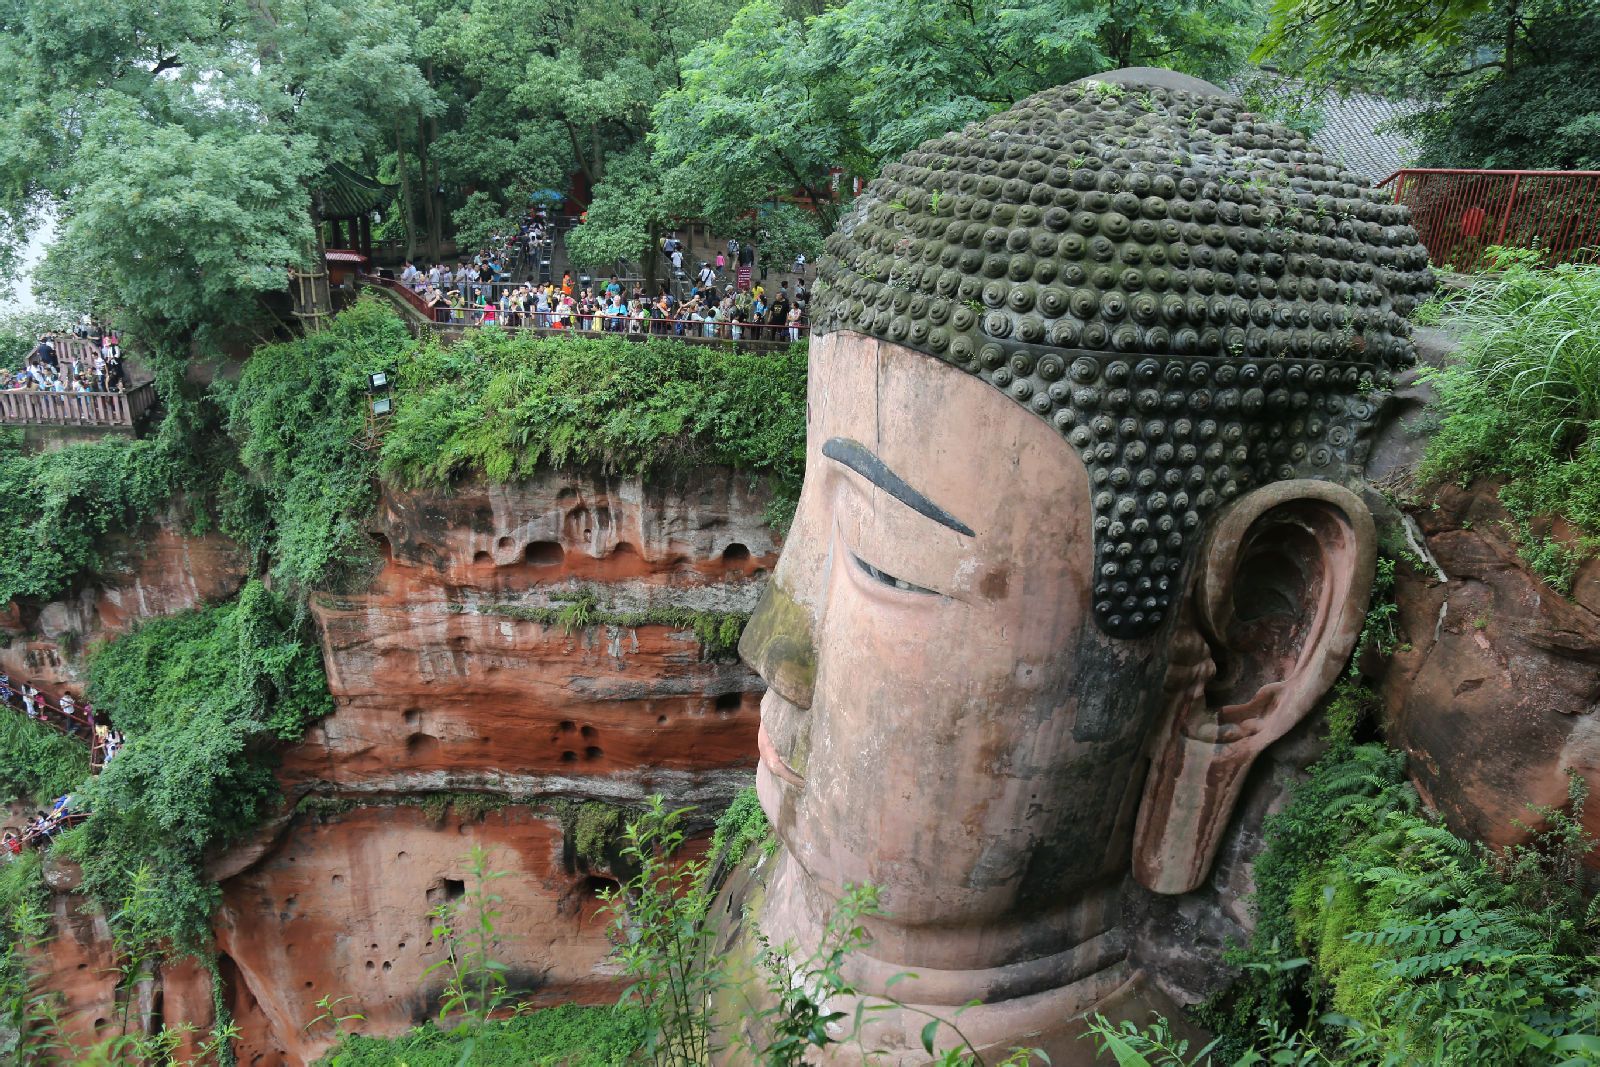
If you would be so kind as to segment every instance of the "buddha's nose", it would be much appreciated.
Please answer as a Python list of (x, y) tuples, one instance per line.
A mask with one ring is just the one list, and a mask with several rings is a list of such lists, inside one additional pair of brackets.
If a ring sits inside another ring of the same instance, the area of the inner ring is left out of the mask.
[(768, 582), (755, 611), (745, 628), (739, 646), (740, 657), (766, 681), (769, 687), (794, 706), (805, 710), (811, 706), (816, 674), (816, 656), (812, 633), (812, 621), (809, 611), (795, 599), (777, 577)]

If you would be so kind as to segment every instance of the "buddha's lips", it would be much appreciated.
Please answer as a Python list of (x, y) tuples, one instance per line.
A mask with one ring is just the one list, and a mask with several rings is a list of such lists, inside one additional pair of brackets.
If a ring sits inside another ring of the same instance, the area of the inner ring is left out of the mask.
[(794, 786), (803, 786), (806, 780), (788, 764), (778, 753), (769, 736), (763, 722), (758, 731), (758, 751), (760, 759), (776, 776)]

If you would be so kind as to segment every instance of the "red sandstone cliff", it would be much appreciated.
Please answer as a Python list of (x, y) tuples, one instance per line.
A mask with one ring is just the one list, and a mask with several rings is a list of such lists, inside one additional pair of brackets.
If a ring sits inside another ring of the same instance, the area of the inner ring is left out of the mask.
[[(332, 1033), (311, 1023), (323, 996), (345, 997), (340, 1013), (360, 1012), (366, 1033), (397, 1033), (435, 1013), (442, 979), (423, 976), (444, 950), (431, 937), (431, 907), (467, 889), (469, 851), (480, 844), (502, 878), (504, 952), (518, 986), (547, 1002), (613, 999), (619, 988), (594, 895), (605, 879), (575, 858), (551, 801), (633, 802), (659, 791), (680, 802), (719, 806), (747, 781), (754, 762), (760, 680), (729, 656), (707, 656), (691, 630), (671, 625), (593, 625), (570, 631), (544, 618), (581, 597), (604, 619), (664, 612), (749, 612), (778, 549), (762, 519), (766, 490), (731, 471), (710, 471), (671, 486), (629, 478), (550, 473), (517, 486), (384, 494), (373, 530), (382, 565), (366, 591), (312, 597), (337, 710), (284, 755), (285, 813), (212, 866), (224, 893), (215, 924), (223, 998), (241, 1029), (240, 1063), (266, 1066), (308, 1063), (326, 1047)], [(118, 630), (134, 618), (184, 609), (231, 593), (243, 577), (224, 542), (186, 539), (164, 528), (126, 581), (37, 612), (38, 637), (16, 639), (4, 654), (13, 676), (75, 680), (84, 639)], [(83, 1041), (117, 1026), (104, 922), (78, 898), (56, 894), (58, 939), (46, 952), (47, 985), (66, 995), (68, 1028)], [(210, 1025), (210, 974), (180, 965), (144, 991), (143, 1017)], [(442, 791), (488, 793), (516, 802), (479, 818), (425, 813), (419, 801)], [(326, 799), (318, 814), (293, 807), (307, 794)]]

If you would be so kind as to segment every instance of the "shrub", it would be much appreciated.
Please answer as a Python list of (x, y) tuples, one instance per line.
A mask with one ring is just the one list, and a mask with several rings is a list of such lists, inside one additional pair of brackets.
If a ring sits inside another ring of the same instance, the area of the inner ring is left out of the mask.
[(1425, 477), (1499, 476), (1507, 480), (1500, 496), (1513, 517), (1523, 524), (1532, 563), (1560, 588), (1579, 561), (1573, 553), (1552, 552), (1529, 534), (1527, 524), (1539, 515), (1559, 514), (1590, 536), (1590, 552), (1600, 534), (1600, 267), (1565, 265), (1541, 272), (1513, 262), (1498, 282), (1446, 309), (1443, 320), (1463, 338), (1451, 364), (1428, 375), (1438, 392), (1439, 430), (1431, 441), (1420, 473)]
[(170, 504), (177, 470), (158, 441), (111, 436), (45, 453), (24, 452), (20, 432), (0, 429), (0, 603), (23, 597), (45, 600), (60, 594), (85, 576), (105, 567), (105, 534), (133, 530)]
[(1595, 845), (1581, 829), (1584, 784), (1575, 776), (1568, 811), (1542, 809), (1535, 813), (1544, 827), (1529, 845), (1495, 852), (1460, 839), (1422, 809), (1404, 774), (1404, 758), (1377, 745), (1337, 746), (1266, 827), (1266, 846), (1256, 866), (1258, 924), (1250, 948), (1233, 956), (1245, 971), (1235, 987), (1201, 1012), (1202, 1020), (1222, 1035), (1217, 1062), (1232, 1062), (1253, 1047), (1275, 1056), (1306, 1047), (1326, 1049), (1327, 1063), (1449, 1063), (1600, 1062), (1600, 962), (1583, 858)]
[(475, 1029), (465, 1026), (442, 1029), (430, 1023), (392, 1040), (349, 1035), (317, 1062), (324, 1067), (392, 1067), (402, 1063), (412, 1067), (459, 1067), (465, 1052), (475, 1067), (610, 1067), (627, 1062), (645, 1039), (643, 1013), (630, 1005), (582, 1006), (569, 1004), (490, 1021)]
[(376, 453), (360, 446), (367, 431), (369, 373), (392, 372), (416, 345), (399, 318), (388, 307), (367, 299), (335, 317), (326, 329), (287, 343), (264, 346), (255, 352), (236, 384), (219, 383), (216, 390), (229, 415), (229, 432), (239, 445), (239, 460), (248, 477), (224, 479), (222, 509), (225, 530), (233, 537), (270, 556), (274, 575), (300, 589), (343, 584), (363, 573), (373, 554), (362, 527), (376, 500)]
[(424, 344), (401, 369), (395, 416), (383, 443), (381, 466), (385, 475), (404, 485), (443, 485), (459, 474), (480, 473), (495, 482), (530, 474), (542, 461), (559, 466), (579, 464), (640, 473), (681, 471), (708, 464), (723, 464), (770, 476), (793, 497), (803, 470), (806, 359), (801, 345), (783, 354), (755, 355), (661, 339), (642, 343), (608, 335), (539, 338), (485, 327), (451, 346)]
[[(237, 841), (275, 808), (280, 796), (271, 768), (273, 745), (298, 739), (309, 722), (332, 710), (318, 649), (281, 599), (254, 581), (232, 603), (152, 621), (91, 654), (88, 688), (95, 701), (127, 735), (128, 744), (86, 790), (93, 815), (69, 844), (84, 868), (84, 884), (107, 911), (119, 936), (143, 940), (169, 939), (182, 951), (204, 943), (216, 889), (202, 878), (201, 863), (207, 851)], [(152, 888), (140, 904), (149, 914), (132, 915), (121, 906), (126, 888), (142, 876)]]
[(41, 805), (48, 799), (76, 790), (89, 774), (88, 748), (84, 743), (67, 737), (47, 726), (29, 720), (12, 709), (0, 709), (0, 800), (25, 800)]

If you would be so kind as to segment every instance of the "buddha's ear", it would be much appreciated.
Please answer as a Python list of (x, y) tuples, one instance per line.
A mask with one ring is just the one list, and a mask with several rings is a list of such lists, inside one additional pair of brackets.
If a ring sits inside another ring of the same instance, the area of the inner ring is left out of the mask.
[(1187, 893), (1205, 880), (1249, 769), (1258, 755), (1308, 715), (1344, 666), (1359, 635), (1373, 577), (1376, 537), (1370, 511), (1355, 494), (1328, 481), (1296, 480), (1270, 484), (1237, 500), (1220, 514), (1201, 551), (1198, 568), (1177, 625), (1167, 677), (1165, 726), (1158, 732), (1138, 817), (1134, 853), (1134, 872), (1144, 886), (1161, 893)]

